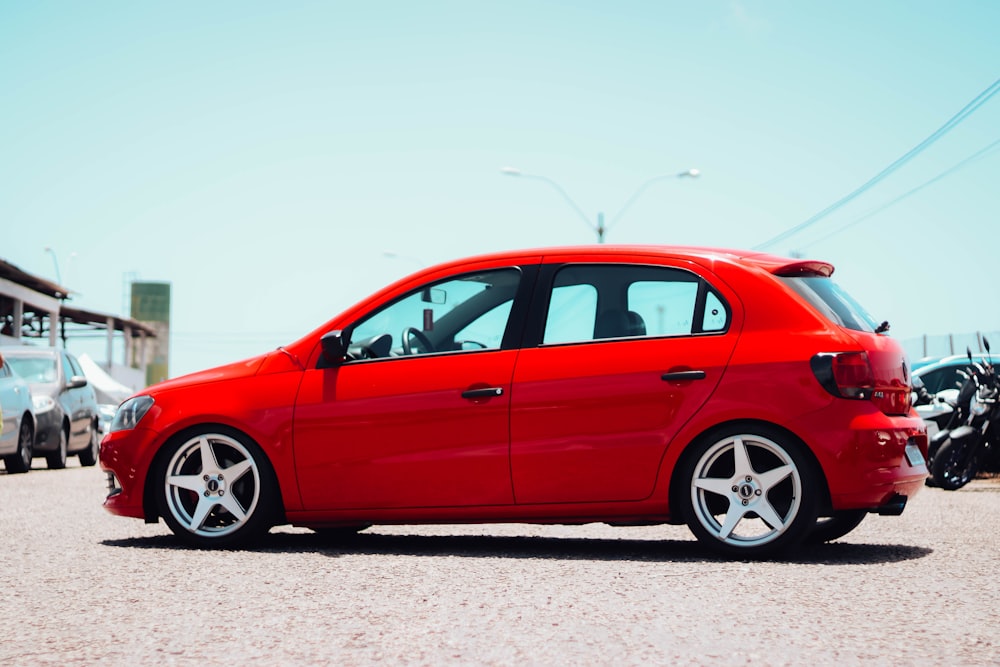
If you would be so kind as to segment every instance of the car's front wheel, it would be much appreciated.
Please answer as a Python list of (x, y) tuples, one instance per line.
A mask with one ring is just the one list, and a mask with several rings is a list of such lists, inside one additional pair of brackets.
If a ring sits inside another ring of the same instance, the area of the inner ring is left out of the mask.
[(16, 452), (4, 458), (5, 467), (8, 473), (25, 473), (30, 470), (33, 458), (33, 440), (34, 436), (32, 427), (27, 418), (25, 416), (21, 421), (18, 437), (18, 443)]
[(695, 444), (683, 470), (683, 480), (687, 486), (685, 514), (689, 527), (700, 541), (714, 550), (729, 556), (756, 558), (771, 556), (799, 544), (816, 522), (818, 502), (818, 475), (815, 464), (798, 441), (774, 429), (756, 426), (751, 429), (733, 429), (717, 432)]
[(157, 491), (160, 513), (175, 535), (190, 545), (204, 547), (222, 547), (243, 544), (266, 533), (273, 523), (277, 504), (277, 486), (265, 455), (257, 445), (241, 434), (211, 430), (185, 436), (169, 445), (156, 474)]

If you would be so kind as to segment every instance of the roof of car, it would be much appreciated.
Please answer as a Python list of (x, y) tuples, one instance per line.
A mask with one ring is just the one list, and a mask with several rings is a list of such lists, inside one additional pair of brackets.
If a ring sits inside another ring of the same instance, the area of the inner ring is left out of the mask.
[(459, 261), (466, 262), (472, 260), (499, 260), (530, 255), (537, 255), (549, 258), (564, 255), (593, 254), (621, 255), (626, 254), (659, 254), (667, 256), (698, 257), (711, 260), (723, 259), (745, 263), (753, 264), (771, 273), (784, 276), (805, 275), (831, 276), (834, 270), (833, 265), (825, 261), (784, 257), (757, 251), (716, 247), (690, 246), (602, 244), (596, 245), (547, 247), (499, 252), (470, 257)]
[[(920, 375), (940, 368), (954, 366), (966, 366), (969, 362), (967, 355), (963, 354), (961, 355), (952, 355), (920, 365), (912, 371), (915, 375)], [(984, 353), (973, 353), (972, 356), (974, 361), (992, 360), (992, 355)]]

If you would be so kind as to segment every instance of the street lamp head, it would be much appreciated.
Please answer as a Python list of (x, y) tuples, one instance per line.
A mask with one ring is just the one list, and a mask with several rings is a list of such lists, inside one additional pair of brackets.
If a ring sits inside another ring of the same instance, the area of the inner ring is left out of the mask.
[(505, 175), (518, 176), (522, 175), (522, 171), (517, 168), (508, 166), (500, 168), (500, 172)]
[(700, 170), (696, 168), (692, 168), (678, 174), (678, 177), (687, 177), (696, 178), (700, 176)]

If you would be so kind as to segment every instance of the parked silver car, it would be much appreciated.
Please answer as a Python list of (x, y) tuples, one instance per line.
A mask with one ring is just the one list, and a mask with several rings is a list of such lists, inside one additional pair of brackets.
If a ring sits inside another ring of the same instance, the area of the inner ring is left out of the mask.
[(23, 473), (30, 470), (33, 457), (33, 443), (35, 430), (32, 397), (28, 383), (14, 371), (0, 352), (0, 454), (3, 458), (5, 468), (8, 473)]
[(0, 352), (17, 373), (29, 383), (33, 397), (36, 432), (34, 443), (34, 454), (44, 454), (48, 467), (54, 469), (65, 468), (68, 455), (77, 455), (82, 466), (92, 466), (96, 464), (99, 452), (100, 436), (98, 425), (99, 413), (94, 389), (88, 382), (77, 359), (64, 349), (45, 347), (22, 346), (0, 348)]

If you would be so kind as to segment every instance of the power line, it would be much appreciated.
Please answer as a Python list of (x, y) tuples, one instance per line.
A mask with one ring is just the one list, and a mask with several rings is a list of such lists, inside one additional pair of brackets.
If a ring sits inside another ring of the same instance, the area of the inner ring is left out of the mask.
[(807, 247), (823, 241), (852, 227), (861, 222), (870, 218), (931, 185), (939, 181), (981, 158), (993, 150), (1000, 146), (1000, 138), (939, 174), (918, 186), (900, 195), (886, 203), (870, 211), (849, 223), (817, 239), (805, 244), (800, 244), (800, 247)]
[(754, 247), (757, 250), (763, 249), (787, 238), (809, 227), (870, 189), (890, 175), (938, 140), (963, 121), (998, 92), (1000, 92), (1000, 78), (978, 95), (934, 132), (906, 153), (856, 189), (799, 224)]

